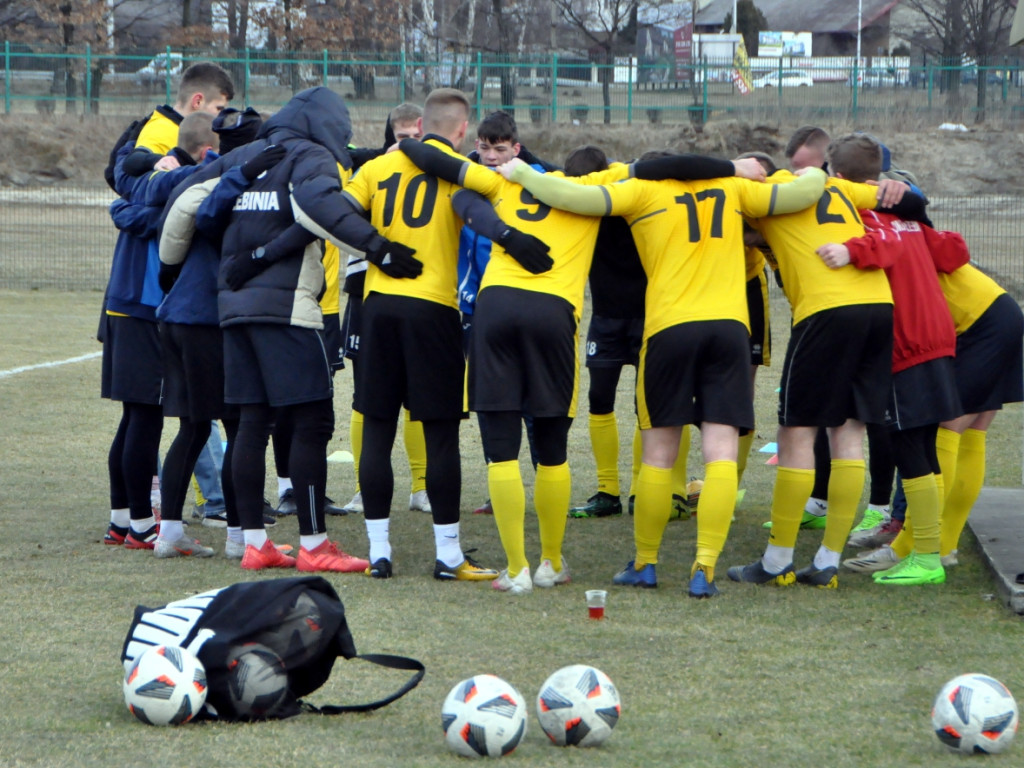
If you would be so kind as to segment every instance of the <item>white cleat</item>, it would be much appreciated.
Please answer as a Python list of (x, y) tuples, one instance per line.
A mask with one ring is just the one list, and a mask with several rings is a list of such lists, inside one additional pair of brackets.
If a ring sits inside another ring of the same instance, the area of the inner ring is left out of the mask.
[(562, 569), (556, 572), (553, 568), (551, 561), (548, 558), (542, 561), (533, 577), (533, 586), (541, 588), (551, 588), (555, 586), (570, 583), (571, 579), (569, 565), (563, 556), (562, 561)]
[(432, 513), (432, 508), (426, 491), (422, 490), (411, 494), (410, 497), (409, 507), (410, 511), (420, 511), (428, 514)]
[(496, 590), (513, 595), (521, 595), (531, 593), (534, 585), (528, 567), (522, 570), (518, 575), (513, 578), (509, 576), (507, 569), (501, 571), (497, 579), (494, 580), (491, 585)]

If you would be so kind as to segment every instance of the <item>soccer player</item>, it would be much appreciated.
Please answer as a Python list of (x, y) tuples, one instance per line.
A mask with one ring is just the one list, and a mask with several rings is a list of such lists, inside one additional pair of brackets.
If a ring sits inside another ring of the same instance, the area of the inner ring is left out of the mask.
[[(797, 581), (818, 586), (836, 586), (840, 554), (853, 523), (864, 480), (863, 440), (866, 423), (884, 421), (885, 399), (891, 376), (892, 332), (892, 295), (883, 272), (846, 268), (831, 271), (815, 251), (827, 242), (844, 242), (865, 232), (857, 210), (895, 205), (909, 189), (904, 183), (886, 179), (876, 187), (830, 177), (817, 205), (800, 212), (756, 220), (755, 225), (768, 242), (778, 262), (784, 289), (793, 311), (793, 326), (782, 374), (779, 405), (779, 460), (772, 502), (772, 525), (769, 543), (761, 560), (729, 569), (728, 576), (735, 581), (789, 585)], [(832, 460), (828, 499), (830, 507), (823, 543), (810, 566), (795, 574), (792, 563), (793, 551), (805, 505), (814, 482), (814, 438), (821, 427), (829, 428)], [(904, 205), (912, 219), (923, 215), (923, 198), (910, 194)], [(781, 170), (773, 179), (789, 175)]]
[[(343, 216), (360, 219), (365, 212), (374, 226), (387, 237), (417, 243), (423, 261), (412, 259), (423, 271), (415, 280), (400, 279), (381, 268), (390, 264), (371, 264), (366, 275), (355, 407), (364, 415), (360, 484), (370, 548), (369, 576), (390, 579), (392, 572), (389, 518), (394, 482), (390, 457), (401, 406), (407, 404), (412, 419), (422, 422), (427, 451), (426, 484), (432, 510), (436, 556), (433, 577), (443, 581), (495, 579), (498, 572), (478, 565), (463, 554), (459, 535), (461, 472), (458, 430), (463, 414), (464, 361), (456, 289), (456, 256), (459, 230), (464, 220), (491, 238), (521, 246), (526, 254), (548, 251), (544, 244), (504, 225), (484, 199), (421, 172), (404, 154), (395, 151), (364, 164), (342, 194), (349, 203)], [(464, 140), (470, 109), (467, 97), (457, 89), (436, 89), (427, 96), (421, 120), (425, 140), (451, 151)], [(403, 143), (420, 144), (408, 138)]]
[[(641, 352), (637, 398), (644, 453), (637, 486), (634, 526), (636, 554), (613, 580), (620, 585), (655, 587), (658, 552), (671, 505), (671, 468), (676, 460), (683, 424), (700, 424), (706, 475), (698, 506), (697, 550), (687, 593), (698, 599), (718, 594), (714, 579), (715, 567), (729, 529), (736, 500), (738, 431), (754, 427), (749, 372), (749, 327), (746, 300), (741, 217), (736, 212), (758, 217), (801, 210), (821, 196), (825, 174), (811, 169), (791, 184), (774, 186), (755, 183), (747, 179), (721, 178), (702, 181), (651, 181), (640, 178), (605, 186), (585, 186), (537, 174), (511, 163), (501, 170), (546, 203), (588, 214), (621, 215), (629, 222), (648, 280), (643, 348)], [(730, 165), (761, 179), (765, 172), (756, 160), (747, 158)], [(648, 161), (669, 177), (685, 157)], [(635, 175), (647, 178), (647, 172), (638, 164)]]
[[(367, 264), (364, 254), (347, 249), (344, 288), (347, 298), (341, 333), (344, 356), (352, 363), (354, 383), (358, 381), (356, 374), (359, 348), (363, 297)], [(410, 420), (408, 409), (404, 409), (403, 439), (409, 461), (410, 475), (412, 479), (409, 507), (411, 511), (432, 512), (426, 489), (426, 453), (422, 423)], [(422, 107), (411, 103), (402, 103), (391, 110), (386, 123), (384, 145), (380, 153), (406, 138), (419, 139), (423, 135), (418, 121), (422, 116)], [(351, 500), (343, 509), (347, 512), (360, 513), (364, 511), (358, 477), (362, 446), (363, 415), (353, 406), (350, 419), (350, 437), (356, 481), (356, 492)], [(353, 405), (357, 396), (353, 389)], [(329, 243), (328, 250), (335, 246)]]
[[(900, 585), (934, 584), (946, 581), (939, 555), (939, 542), (942, 477), (936, 451), (936, 434), (939, 422), (953, 419), (961, 413), (954, 375), (955, 329), (935, 272), (952, 272), (968, 261), (966, 245), (958, 234), (937, 232), (922, 224), (902, 220), (890, 214), (874, 211), (861, 211), (867, 234), (840, 244), (831, 242), (818, 248), (819, 255), (831, 270), (851, 264), (859, 269), (884, 269), (894, 296), (892, 378), (886, 412), (895, 462), (900, 472), (908, 504), (904, 538), (912, 538), (913, 552), (903, 551), (904, 561), (870, 568), (857, 568), (857, 559), (843, 564), (855, 570), (875, 570), (876, 583)], [(882, 160), (880, 146), (865, 135), (852, 134), (836, 140), (829, 148), (830, 167), (836, 177), (858, 182), (878, 177)]]

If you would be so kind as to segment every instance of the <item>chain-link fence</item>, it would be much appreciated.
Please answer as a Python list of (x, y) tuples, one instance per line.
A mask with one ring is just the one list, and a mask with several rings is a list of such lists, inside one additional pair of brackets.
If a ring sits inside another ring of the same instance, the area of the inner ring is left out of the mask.
[[(0, 231), (4, 234), (0, 250), (0, 289), (104, 290), (117, 233), (106, 211), (115, 194), (104, 188), (79, 189), (63, 187), (37, 189), (0, 189)], [(962, 231), (970, 247), (973, 262), (990, 274), (1020, 301), (1024, 298), (1024, 197), (1006, 196), (950, 196), (932, 198), (929, 212), (937, 228)]]
[(614, 123), (695, 121), (731, 117), (760, 122), (833, 122), (847, 120), (866, 127), (898, 118), (902, 124), (968, 123), (980, 118), (990, 121), (1024, 120), (1024, 78), (1017, 61), (990, 67), (911, 66), (908, 59), (886, 59), (883, 66), (854, 65), (853, 59), (786, 57), (752, 60), (749, 93), (736, 87), (732, 60), (706, 60), (686, 66), (626, 57), (610, 65), (559, 54), (534, 58), (503, 58), (483, 53), (447, 54), (441, 61), (379, 53), (246, 51), (210, 53), (166, 50), (161, 53), (112, 54), (93, 51), (43, 52), (7, 42), (3, 48), (2, 107), (4, 112), (68, 112), (139, 116), (157, 101), (173, 103), (182, 70), (195, 61), (212, 60), (224, 66), (237, 84), (236, 102), (271, 111), (285, 103), (298, 89), (324, 84), (344, 95), (356, 117), (381, 121), (396, 103), (421, 100), (432, 87), (449, 86), (465, 89), (473, 101), (477, 117), (501, 107), (536, 123)]

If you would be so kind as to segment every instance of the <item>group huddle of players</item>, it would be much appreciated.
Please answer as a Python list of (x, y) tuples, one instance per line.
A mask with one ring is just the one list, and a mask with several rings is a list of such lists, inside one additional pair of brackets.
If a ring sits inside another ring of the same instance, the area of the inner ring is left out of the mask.
[[(678, 505), (690, 424), (700, 427), (706, 474), (697, 509), (697, 544), (687, 592), (698, 599), (718, 594), (714, 573), (730, 526), (754, 425), (752, 370), (769, 359), (765, 258), (774, 269), (794, 312), (779, 398), (779, 457), (769, 542), (761, 560), (727, 570), (735, 581), (834, 587), (865, 479), (864, 425), (885, 425), (908, 504), (903, 531), (870, 557), (877, 583), (939, 584), (984, 476), (984, 430), (1003, 403), (1022, 400), (1022, 316), (1015, 302), (971, 264), (961, 236), (931, 229), (921, 191), (901, 178), (880, 179), (889, 154), (873, 137), (855, 133), (832, 140), (819, 129), (801, 129), (786, 150), (794, 172), (776, 169), (770, 157), (753, 153), (734, 160), (651, 152), (630, 164), (612, 163), (593, 145), (572, 151), (561, 168), (522, 161), (514, 121), (502, 112), (484, 118), (477, 131), (477, 163), (460, 154), (472, 108), (461, 90), (431, 91), (412, 130), (387, 152), (350, 149), (351, 126), (343, 99), (325, 87), (298, 93), (240, 146), (225, 152), (225, 113), (204, 118), (191, 139), (186, 118), (173, 147), (181, 166), (173, 169), (142, 135), (122, 148), (116, 168), (120, 237), (112, 273), (138, 295), (108, 288), (103, 392), (126, 406), (111, 462), (112, 512), (107, 540), (169, 557), (213, 554), (180, 528), (185, 484), (214, 418), (229, 432), (224, 471), (229, 553), (246, 568), (293, 567), (307, 571), (360, 571), (379, 579), (394, 575), (388, 525), (394, 486), (390, 455), (403, 405), (422, 430), (426, 456), (425, 482), (435, 537), (435, 579), (489, 581), (497, 591), (520, 594), (570, 581), (562, 549), (572, 492), (566, 445), (579, 391), (578, 330), (589, 276), (594, 310), (586, 348), (591, 377), (590, 423), (600, 489), (574, 516), (621, 514), (614, 395), (622, 365), (636, 365), (637, 454), (630, 497), (636, 552), (613, 582), (654, 588), (661, 538)], [(344, 349), (356, 360), (353, 409), (360, 417), (359, 495), (369, 542), (369, 558), (352, 557), (327, 538), (325, 521), (326, 449), (334, 428), (332, 371)], [(485, 567), (463, 553), (459, 530), (461, 471), (459, 428), (467, 408), (477, 413), (487, 466), (489, 502), (508, 563), (502, 570)], [(289, 425), (288, 464), (301, 532), (297, 558), (268, 539), (264, 526), (262, 494), (268, 436), (281, 422)], [(159, 527), (125, 481), (126, 442), (136, 450), (164, 414), (179, 417), (182, 426), (165, 461), (163, 483), (173, 489)], [(815, 439), (827, 431), (830, 458), (824, 541), (810, 565), (795, 571), (792, 551), (815, 480)], [(338, 260), (324, 261), (323, 243), (351, 252), (349, 276), (363, 272), (350, 303), (360, 309), (333, 340), (323, 329), (324, 263), (337, 274)], [(532, 573), (525, 545), (526, 496), (518, 461), (524, 419), (536, 470), (533, 501), (540, 532), (539, 564)], [(199, 80), (183, 86), (178, 104), (194, 93), (213, 105), (220, 85)], [(141, 356), (157, 359), (141, 404), (133, 389)], [(149, 278), (125, 265), (150, 260)], [(153, 375), (165, 388), (152, 398)]]

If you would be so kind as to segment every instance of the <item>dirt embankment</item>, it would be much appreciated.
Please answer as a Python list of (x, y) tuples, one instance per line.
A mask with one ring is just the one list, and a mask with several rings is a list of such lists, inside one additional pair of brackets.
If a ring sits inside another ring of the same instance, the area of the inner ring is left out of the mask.
[[(33, 186), (59, 184), (102, 185), (102, 173), (111, 145), (126, 125), (124, 118), (85, 118), (55, 115), (12, 115), (0, 117), (0, 186)], [(922, 187), (931, 194), (1016, 194), (1021, 192), (1020, 168), (1024, 167), (1024, 137), (1016, 131), (976, 129), (964, 133), (935, 129), (903, 133), (897, 131), (881, 136), (891, 150), (896, 166), (914, 171)], [(589, 142), (601, 146), (614, 159), (632, 159), (647, 149), (666, 148), (728, 157), (750, 150), (766, 151), (784, 166), (783, 147), (795, 126), (759, 126), (732, 120), (707, 123), (700, 132), (690, 125), (579, 126), (563, 125), (539, 127), (523, 125), (521, 139), (539, 156), (559, 163), (570, 149)], [(356, 123), (354, 140), (376, 147), (380, 125)], [(834, 134), (843, 133), (843, 127), (826, 126)]]

